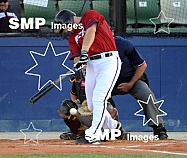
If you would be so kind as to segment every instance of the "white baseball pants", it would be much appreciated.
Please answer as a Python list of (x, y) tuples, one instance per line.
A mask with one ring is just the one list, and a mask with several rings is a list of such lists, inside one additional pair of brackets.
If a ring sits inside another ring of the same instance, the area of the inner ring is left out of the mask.
[[(113, 55), (109, 57), (105, 57), (104, 53), (101, 54), (103, 58), (94, 60), (89, 60), (88, 63), (86, 71), (85, 84), (85, 90), (87, 99), (88, 109), (93, 112), (93, 119), (91, 127), (85, 131), (85, 139), (86, 139), (91, 142), (92, 140), (97, 139), (98, 139), (98, 135), (101, 131), (101, 128), (108, 129), (115, 129), (117, 125), (117, 121), (113, 119), (109, 113), (106, 109), (107, 105), (107, 101), (117, 80), (120, 73), (121, 65), (121, 61), (120, 59), (117, 51), (110, 51), (114, 54)], [(104, 52), (107, 53), (109, 52)]]

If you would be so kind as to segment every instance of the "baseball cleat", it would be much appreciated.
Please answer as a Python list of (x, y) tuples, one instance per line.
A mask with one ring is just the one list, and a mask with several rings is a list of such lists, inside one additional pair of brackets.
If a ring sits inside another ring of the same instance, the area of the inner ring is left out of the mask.
[(158, 135), (158, 138), (161, 140), (167, 139), (168, 137), (168, 135), (167, 135), (165, 127), (162, 125), (158, 125), (160, 126), (154, 126), (153, 129), (153, 133), (154, 135)]
[(99, 145), (100, 143), (100, 142), (96, 140), (90, 141), (86, 140), (85, 137), (77, 137), (76, 140), (76, 144), (88, 144)]
[(76, 140), (76, 134), (75, 134), (71, 132), (64, 132), (60, 135), (60, 139), (65, 140)]

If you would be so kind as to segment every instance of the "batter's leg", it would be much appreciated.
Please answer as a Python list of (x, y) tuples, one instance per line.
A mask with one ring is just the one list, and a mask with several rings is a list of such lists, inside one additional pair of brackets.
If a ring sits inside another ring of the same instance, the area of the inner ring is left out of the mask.
[[(119, 75), (121, 64), (120, 66), (121, 61), (120, 61), (119, 57), (115, 56), (107, 58), (101, 59), (100, 59), (96, 61), (90, 61), (89, 65), (90, 64), (93, 64), (93, 68), (96, 75), (94, 76), (96, 76), (95, 80), (97, 83), (94, 88), (92, 98), (89, 94), (90, 99), (92, 99), (93, 108), (93, 117), (92, 126), (88, 129), (85, 131), (86, 137), (86, 139), (90, 138), (90, 140), (97, 136), (100, 132), (104, 122), (105, 118), (106, 117), (110, 117), (107, 119), (112, 119), (110, 115), (106, 115), (106, 111), (107, 101), (112, 90)], [(93, 76), (91, 79), (88, 75), (85, 81), (86, 81), (86, 96), (89, 92), (90, 88), (87, 87), (94, 83), (88, 82), (88, 78), (93, 81)], [(116, 125), (117, 121), (113, 120), (115, 125)], [(89, 101), (88, 104), (90, 103)]]
[(88, 62), (86, 71), (85, 82), (85, 88), (87, 103), (88, 109), (91, 111), (93, 111), (93, 105), (92, 100), (93, 92), (96, 82), (96, 76), (92, 65)]

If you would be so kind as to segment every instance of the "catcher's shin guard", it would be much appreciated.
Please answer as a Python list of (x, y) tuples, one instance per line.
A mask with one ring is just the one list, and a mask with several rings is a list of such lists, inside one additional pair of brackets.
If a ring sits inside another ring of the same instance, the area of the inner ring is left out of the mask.
[(118, 112), (119, 111), (115, 108), (113, 106), (110, 102), (107, 102), (107, 110), (110, 114), (113, 119), (119, 121)]

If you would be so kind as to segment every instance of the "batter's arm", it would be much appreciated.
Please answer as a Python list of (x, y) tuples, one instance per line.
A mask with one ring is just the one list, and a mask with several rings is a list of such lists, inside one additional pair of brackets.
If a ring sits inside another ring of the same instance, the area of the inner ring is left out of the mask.
[(97, 29), (97, 23), (95, 23), (87, 29), (85, 33), (85, 35), (83, 41), (82, 47), (81, 51), (87, 51), (88, 53), (89, 49), (94, 41), (95, 37), (95, 33)]
[(96, 29), (97, 27), (97, 23), (95, 23), (86, 30), (82, 45), (81, 51), (81, 55), (78, 62), (76, 63), (75, 59), (74, 62), (75, 62), (74, 67), (76, 71), (83, 69), (86, 64), (87, 64), (88, 60), (88, 56), (87, 52), (88, 52), (93, 42), (94, 42)]

